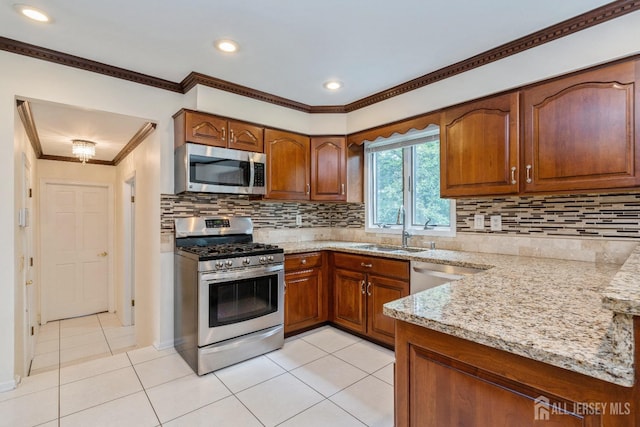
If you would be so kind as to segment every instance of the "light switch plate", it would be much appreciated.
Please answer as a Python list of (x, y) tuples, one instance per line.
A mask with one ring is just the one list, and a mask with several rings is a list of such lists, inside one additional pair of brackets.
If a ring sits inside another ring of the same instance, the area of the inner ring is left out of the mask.
[(484, 220), (485, 216), (482, 214), (475, 214), (474, 217), (474, 229), (477, 230), (483, 230), (484, 228)]
[(502, 222), (501, 215), (493, 215), (490, 217), (491, 231), (502, 231)]

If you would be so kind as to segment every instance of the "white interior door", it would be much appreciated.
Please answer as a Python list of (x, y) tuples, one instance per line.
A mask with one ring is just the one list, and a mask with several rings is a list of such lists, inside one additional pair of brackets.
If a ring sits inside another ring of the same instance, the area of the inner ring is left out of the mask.
[(44, 205), (42, 221), (43, 301), (43, 315), (47, 321), (91, 314), (108, 310), (109, 305), (109, 294), (111, 275), (109, 248), (110, 223), (109, 206), (109, 190), (107, 186), (45, 183)]

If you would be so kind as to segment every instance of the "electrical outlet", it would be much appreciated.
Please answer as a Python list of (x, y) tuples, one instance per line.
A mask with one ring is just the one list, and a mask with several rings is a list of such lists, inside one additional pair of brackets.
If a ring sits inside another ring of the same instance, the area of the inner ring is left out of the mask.
[(298, 214), (296, 216), (296, 226), (301, 226), (302, 224), (302, 215)]
[(490, 218), (491, 230), (494, 231), (502, 231), (502, 222), (501, 215), (492, 215)]
[(484, 222), (485, 216), (482, 214), (475, 214), (474, 217), (474, 229), (477, 230), (484, 230)]

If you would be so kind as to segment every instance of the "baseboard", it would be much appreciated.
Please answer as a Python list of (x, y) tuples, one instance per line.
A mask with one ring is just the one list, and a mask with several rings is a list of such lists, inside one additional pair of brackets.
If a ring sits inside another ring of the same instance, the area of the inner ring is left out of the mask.
[(167, 340), (160, 342), (156, 342), (152, 345), (158, 350), (163, 350), (174, 347), (174, 343), (173, 339), (171, 340)]
[(13, 379), (8, 381), (0, 382), (0, 392), (5, 392), (13, 390), (16, 388), (20, 381), (20, 378), (21, 377), (17, 376)]

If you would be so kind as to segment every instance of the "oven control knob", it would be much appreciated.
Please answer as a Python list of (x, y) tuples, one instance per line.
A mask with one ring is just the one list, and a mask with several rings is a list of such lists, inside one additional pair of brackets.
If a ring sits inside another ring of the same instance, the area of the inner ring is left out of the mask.
[(259, 258), (259, 262), (263, 264), (267, 262), (267, 258), (263, 256), (262, 256), (260, 257)]
[(227, 259), (226, 264), (228, 267), (232, 267), (233, 266), (233, 262), (232, 260), (228, 260)]
[(274, 257), (271, 255), (270, 254), (267, 258), (269, 262), (270, 260), (270, 262), (274, 261)]
[(221, 261), (217, 261), (215, 265), (217, 269), (221, 269), (225, 266), (224, 265)]
[(241, 262), (245, 265), (249, 265), (251, 262), (252, 261), (248, 258), (246, 258)]

